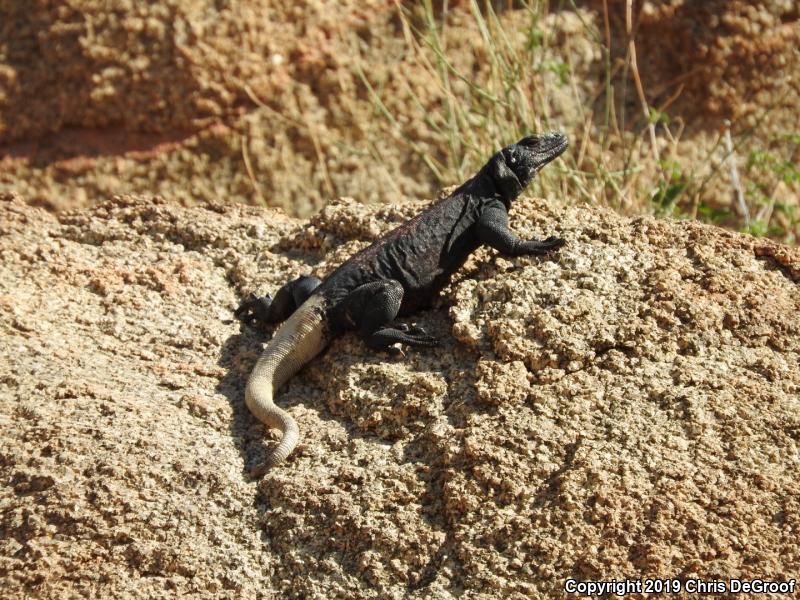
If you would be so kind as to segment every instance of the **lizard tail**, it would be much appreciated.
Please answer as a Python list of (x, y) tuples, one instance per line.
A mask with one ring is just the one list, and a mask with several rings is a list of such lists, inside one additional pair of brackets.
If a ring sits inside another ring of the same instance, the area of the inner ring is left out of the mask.
[(273, 402), (273, 393), (325, 347), (327, 341), (324, 334), (324, 299), (318, 295), (313, 295), (302, 305), (279, 327), (259, 358), (248, 380), (245, 392), (245, 402), (252, 414), (267, 426), (280, 429), (283, 434), (280, 442), (270, 455), (265, 463), (253, 469), (250, 473), (255, 476), (262, 475), (266, 470), (287, 458), (299, 441), (300, 433), (295, 419)]

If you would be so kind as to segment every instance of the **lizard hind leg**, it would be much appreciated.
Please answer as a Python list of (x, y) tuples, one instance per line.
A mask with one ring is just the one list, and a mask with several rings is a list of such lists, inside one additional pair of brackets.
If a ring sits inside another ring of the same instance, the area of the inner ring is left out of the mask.
[(393, 323), (399, 312), (403, 296), (403, 286), (396, 280), (382, 280), (362, 285), (351, 292), (343, 301), (343, 307), (350, 321), (355, 324), (361, 337), (370, 348), (379, 350), (399, 352), (391, 347), (398, 342), (412, 346), (420, 346), (429, 347), (438, 345), (438, 341), (420, 328)]
[(250, 295), (236, 310), (234, 314), (236, 318), (248, 325), (257, 323), (264, 324), (276, 323), (286, 320), (300, 306), (309, 298), (321, 282), (318, 278), (310, 276), (302, 276), (281, 287), (276, 294), (274, 299), (268, 295), (261, 297)]

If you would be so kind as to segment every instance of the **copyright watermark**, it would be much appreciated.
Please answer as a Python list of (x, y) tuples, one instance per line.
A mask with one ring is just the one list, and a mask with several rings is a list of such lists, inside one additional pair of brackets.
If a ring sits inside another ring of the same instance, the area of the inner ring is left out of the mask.
[(760, 579), (730, 579), (726, 580), (712, 579), (708, 580), (696, 579), (653, 579), (614, 579), (607, 581), (580, 581), (573, 579), (567, 579), (564, 584), (564, 592), (587, 597), (610, 595), (621, 597), (631, 594), (658, 594), (683, 592), (701, 594), (740, 593), (759, 594), (794, 594), (796, 590), (796, 580), (780, 581)]

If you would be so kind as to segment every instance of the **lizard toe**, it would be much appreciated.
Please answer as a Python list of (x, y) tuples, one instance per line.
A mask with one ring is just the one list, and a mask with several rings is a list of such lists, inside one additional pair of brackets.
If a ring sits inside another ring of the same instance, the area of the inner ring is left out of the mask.
[(413, 346), (433, 347), (439, 345), (439, 339), (424, 333), (421, 334), (406, 334), (405, 336), (404, 343)]
[(398, 344), (387, 347), (386, 351), (389, 355), (392, 360), (398, 361), (402, 360), (406, 358), (406, 354)]

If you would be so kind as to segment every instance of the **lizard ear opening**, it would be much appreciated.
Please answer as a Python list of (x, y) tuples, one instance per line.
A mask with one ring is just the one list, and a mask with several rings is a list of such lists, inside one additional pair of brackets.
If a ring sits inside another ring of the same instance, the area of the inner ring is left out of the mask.
[(502, 153), (498, 153), (492, 161), (490, 172), (497, 188), (502, 194), (506, 203), (510, 203), (514, 199), (523, 191), (524, 187), (519, 180), (513, 171), (507, 166)]

